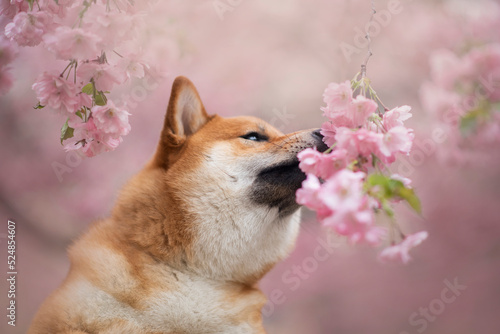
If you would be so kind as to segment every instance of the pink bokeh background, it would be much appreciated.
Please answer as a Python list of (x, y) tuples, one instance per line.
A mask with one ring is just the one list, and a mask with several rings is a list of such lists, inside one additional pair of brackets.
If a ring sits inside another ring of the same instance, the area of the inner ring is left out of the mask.
[[(323, 121), (320, 109), (323, 90), (329, 82), (349, 80), (357, 73), (366, 53), (365, 48), (347, 60), (340, 48), (342, 42), (354, 45), (357, 28), (363, 29), (370, 15), (370, 2), (358, 0), (308, 1), (241, 1), (220, 17), (213, 6), (214, 1), (158, 1), (146, 8), (148, 14), (141, 43), (148, 60), (165, 76), (154, 82), (156, 89), (144, 89), (142, 82), (134, 82), (137, 106), (129, 119), (133, 129), (116, 151), (80, 161), (64, 152), (59, 142), (61, 121), (48, 110), (33, 110), (37, 100), (30, 86), (39, 73), (49, 68), (64, 68), (64, 64), (53, 60), (51, 55), (38, 48), (21, 48), (11, 71), (16, 79), (13, 89), (0, 99), (0, 212), (3, 221), (0, 230), (0, 267), (5, 278), (7, 252), (5, 235), (8, 218), (17, 222), (18, 296), (17, 327), (8, 326), (5, 315), (0, 323), (0, 333), (25, 333), (39, 305), (63, 280), (69, 267), (65, 248), (94, 220), (108, 214), (120, 188), (154, 153), (173, 79), (184, 74), (196, 84), (208, 112), (224, 116), (253, 115), (260, 117), (286, 132), (320, 126)], [(437, 48), (455, 48), (470, 37), (478, 43), (499, 42), (500, 10), (497, 1), (400, 1), (398, 9), (372, 38), (373, 55), (368, 65), (368, 74), (374, 87), (387, 106), (412, 105), (414, 117), (406, 123), (415, 130), (417, 144), (413, 155), (395, 170), (413, 179), (415, 188), (423, 203), (423, 213), (420, 217), (403, 205), (398, 208), (397, 217), (406, 232), (429, 230), (430, 238), (413, 252), (414, 261), (407, 266), (379, 264), (374, 249), (346, 245), (341, 238), (334, 242), (334, 251), (322, 262), (314, 258), (315, 251), (329, 235), (315, 220), (313, 212), (303, 211), (304, 219), (296, 248), (289, 258), (276, 266), (261, 282), (261, 287), (271, 300), (264, 310), (265, 326), (269, 333), (283, 333), (466, 334), (495, 334), (500, 332), (500, 175), (497, 159), (468, 166), (447, 163), (440, 159), (439, 144), (426, 141), (438, 126), (419, 100), (419, 89), (430, 77), (428, 57)], [(456, 280), (465, 287), (452, 303), (440, 303), (442, 290)], [(64, 173), (60, 182), (53, 169), (54, 161), (69, 166), (72, 173)], [(0, 301), (7, 306), (6, 281), (2, 278)], [(128, 85), (114, 92), (116, 99), (133, 91)], [(378, 11), (387, 10), (389, 1), (375, 1)], [(431, 316), (427, 319), (419, 312), (430, 307)]]

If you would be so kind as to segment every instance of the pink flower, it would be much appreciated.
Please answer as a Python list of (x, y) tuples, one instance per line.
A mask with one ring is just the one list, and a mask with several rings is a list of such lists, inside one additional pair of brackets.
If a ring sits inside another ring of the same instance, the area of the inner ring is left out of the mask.
[(105, 141), (102, 141), (95, 139), (86, 143), (85, 145), (82, 144), (79, 148), (84, 155), (88, 157), (93, 157), (102, 153), (111, 151), (115, 149), (122, 141), (121, 137), (117, 139), (109, 137), (107, 137)]
[(139, 60), (137, 55), (129, 55), (125, 57), (120, 59), (118, 63), (118, 68), (124, 72), (129, 79), (133, 77), (138, 78), (144, 78), (146, 71), (144, 71), (148, 68), (147, 64), (143, 63)]
[(352, 100), (352, 94), (353, 94), (350, 81), (346, 81), (343, 83), (330, 83), (325, 90), (323, 94), (323, 99), (327, 106), (326, 108), (330, 111), (335, 111), (347, 109)]
[(34, 46), (39, 44), (42, 40), (43, 35), (52, 29), (52, 17), (46, 12), (40, 11), (38, 12), (19, 12), (14, 18), (12, 22), (6, 25), (5, 30), (5, 35), (12, 40), (16, 41), (19, 46)]
[(97, 129), (102, 132), (110, 135), (116, 138), (129, 134), (131, 128), (128, 119), (129, 113), (123, 109), (117, 108), (111, 100), (108, 100), (106, 106), (95, 106), (91, 109), (95, 124)]
[(40, 75), (32, 86), (32, 88), (36, 93), (37, 97), (42, 105), (50, 107), (65, 114), (68, 113), (74, 114), (80, 106), (81, 101), (80, 91), (73, 82), (67, 80), (57, 75), (53, 75), (46, 72)]
[(104, 6), (96, 5), (92, 5), (86, 14), (93, 18), (85, 28), (86, 30), (91, 31), (97, 34), (102, 38), (103, 46), (108, 50), (112, 50), (117, 45), (134, 37), (133, 33), (138, 23), (138, 16), (131, 14), (125, 15), (124, 13), (116, 11), (107, 11)]
[(65, 150), (67, 151), (80, 149), (85, 144), (99, 137), (99, 131), (96, 126), (93, 118), (91, 117), (85, 122), (79, 121), (78, 122), (76, 118), (69, 122), (69, 125), (74, 128), (74, 135), (71, 139), (70, 138), (65, 146)]
[(49, 12), (58, 16), (61, 18), (65, 17), (67, 13), (67, 9), (71, 8), (75, 3), (75, 0), (57, 0), (59, 1), (51, 0), (38, 0), (40, 6), (42, 10)]
[(121, 137), (115, 138), (109, 135), (102, 133), (97, 127), (92, 117), (90, 117), (87, 122), (83, 123), (71, 124), (74, 128), (74, 137), (70, 139), (64, 148), (67, 151), (72, 151), (74, 150), (80, 152), (85, 156), (92, 157), (102, 153), (114, 150), (119, 145), (122, 140)]
[(93, 102), (91, 96), (81, 92), (78, 95), (79, 101), (78, 105), (80, 106), (84, 106), (90, 109), (92, 106)]
[(121, 84), (125, 79), (125, 75), (116, 68), (108, 64), (100, 64), (96, 62), (87, 62), (80, 65), (77, 71), (77, 75), (82, 78), (84, 82), (90, 82), (91, 77), (94, 79), (95, 87), (98, 91), (110, 91), (115, 84)]
[(325, 205), (332, 212), (321, 220), (323, 225), (332, 227), (336, 232), (347, 237), (352, 243), (366, 242), (374, 245), (379, 243), (385, 231), (384, 229), (374, 226), (374, 214), (371, 200), (363, 191), (363, 181), (366, 175), (361, 172), (353, 172), (347, 169), (343, 169), (327, 180), (319, 191), (318, 196)]
[(316, 211), (319, 219), (328, 216), (331, 212), (324, 204), (319, 196), (319, 190), (321, 189), (321, 185), (319, 180), (316, 176), (312, 174), (308, 174), (306, 180), (302, 182), (302, 187), (296, 191), (296, 200), (299, 205), (304, 205), (310, 209)]
[(324, 112), (324, 116), (325, 116), (330, 120), (331, 126), (334, 129), (341, 127), (353, 128), (356, 127), (356, 126), (352, 119), (348, 114), (348, 110), (330, 111), (326, 109), (326, 111), (323, 107)]
[(323, 158), (323, 154), (315, 149), (311, 148), (308, 148), (300, 152), (299, 152), (297, 156), (300, 162), (299, 167), (304, 173), (308, 174), (312, 174), (319, 177), (318, 168)]
[(347, 155), (347, 150), (339, 148), (328, 154), (323, 154), (323, 158), (320, 163), (318, 167), (318, 172), (319, 176), (325, 179), (329, 178), (339, 171), (345, 168), (348, 164)]
[(368, 116), (375, 112), (378, 108), (377, 103), (370, 99), (368, 99), (361, 95), (358, 95), (351, 103), (348, 108), (348, 117), (352, 122), (353, 126), (350, 127), (356, 127), (360, 126), (364, 124)]
[(389, 130), (394, 127), (399, 126), (404, 126), (403, 122), (407, 120), (412, 117), (411, 111), (411, 107), (407, 105), (395, 108), (384, 113), (383, 118), (383, 123), (385, 130)]
[(406, 128), (403, 126), (397, 126), (392, 128), (383, 135), (383, 139), (379, 147), (380, 152), (387, 157), (393, 156), (394, 154), (399, 153), (409, 154), (412, 144), (414, 137), (413, 130)]
[(15, 17), (18, 13), (22, 11), (25, 12), (29, 10), (29, 6), (27, 1), (23, 0), (3, 0), (0, 4), (0, 15), (6, 16), (7, 17), (11, 19)]
[(342, 214), (335, 213), (331, 216), (324, 219), (323, 223), (324, 225), (333, 227), (336, 232), (341, 235), (346, 236), (351, 243), (366, 243), (374, 246), (379, 244), (386, 233), (386, 229), (374, 225), (374, 217), (372, 209), (362, 209), (355, 211), (349, 211)]
[(422, 231), (408, 236), (399, 244), (385, 248), (379, 255), (379, 259), (383, 262), (400, 261), (406, 264), (411, 260), (409, 253), (410, 250), (424, 241), (428, 236), (428, 232)]
[(338, 128), (329, 121), (323, 123), (321, 129), (321, 133), (324, 137), (323, 140), (327, 146), (331, 147), (332, 146), (336, 143), (335, 134), (336, 136), (336, 129)]
[(341, 212), (354, 211), (359, 208), (363, 198), (363, 181), (366, 175), (364, 172), (353, 172), (344, 168), (325, 181), (320, 191), (320, 196), (323, 202), (328, 208), (334, 212)]
[(361, 128), (355, 131), (345, 128), (339, 128), (335, 137), (337, 144), (337, 148), (345, 149), (347, 152), (348, 160), (351, 161), (356, 159), (360, 156), (365, 157), (369, 161), (371, 161), (371, 153), (377, 153), (381, 144), (383, 136), (382, 134), (371, 131)]
[(319, 152), (315, 149), (307, 148), (297, 155), (300, 161), (299, 168), (305, 173), (314, 175), (326, 179), (330, 177), (338, 171), (346, 167), (347, 165), (347, 153), (344, 149), (339, 149), (327, 154)]
[(66, 26), (63, 26), (56, 29), (54, 33), (46, 34), (44, 37), (44, 41), (48, 49), (55, 54), (57, 58), (66, 60), (75, 59), (83, 60), (96, 58), (99, 55), (101, 46), (101, 38), (94, 34), (78, 28), (72, 29)]

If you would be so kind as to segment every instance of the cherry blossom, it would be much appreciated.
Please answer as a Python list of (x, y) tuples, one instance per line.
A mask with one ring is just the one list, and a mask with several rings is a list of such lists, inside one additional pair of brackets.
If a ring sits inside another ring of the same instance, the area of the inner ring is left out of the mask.
[(397, 126), (392, 128), (383, 135), (383, 138), (378, 147), (380, 152), (387, 157), (393, 156), (394, 154), (399, 153), (409, 154), (412, 146), (413, 138), (414, 140), (413, 130), (407, 128), (403, 126)]
[(348, 81), (339, 84), (337, 83), (330, 83), (324, 92), (323, 97), (324, 102), (327, 104), (327, 107), (322, 109), (323, 111), (327, 112), (333, 112), (346, 109), (352, 101), (352, 94), (351, 83)]
[(382, 262), (399, 262), (408, 263), (411, 259), (409, 252), (412, 248), (416, 247), (428, 238), (428, 231), (422, 231), (420, 232), (406, 236), (404, 240), (400, 243), (396, 245), (386, 248), (380, 253), (379, 258)]
[(80, 65), (76, 74), (86, 83), (90, 82), (92, 78), (95, 86), (98, 91), (108, 91), (112, 90), (115, 84), (120, 84), (124, 82), (126, 78), (124, 72), (117, 68), (106, 63), (101, 64), (95, 61), (93, 62), (86, 62)]
[(38, 12), (19, 12), (14, 18), (12, 22), (6, 25), (5, 30), (5, 34), (7, 37), (16, 41), (19, 46), (34, 46), (39, 44), (42, 40), (43, 35), (52, 29), (52, 19), (51, 15), (43, 11)]
[[(323, 95), (327, 106), (320, 109), (329, 120), (322, 125), (321, 132), (324, 136), (323, 141), (331, 148), (324, 154), (311, 147), (298, 154), (299, 167), (307, 176), (302, 186), (297, 192), (297, 202), (317, 212), (317, 218), (322, 225), (332, 228), (338, 234), (344, 236), (352, 243), (364, 243), (374, 246), (379, 245), (387, 235), (387, 229), (376, 224), (377, 213), (381, 212), (393, 219), (394, 212), (391, 206), (399, 202), (405, 201), (419, 213), (420, 203), (411, 186), (411, 180), (386, 170), (396, 159), (398, 154), (409, 154), (414, 139), (413, 130), (405, 127), (404, 122), (411, 117), (411, 107), (405, 105), (378, 113), (379, 105), (374, 99), (379, 100), (370, 86), (366, 87), (366, 82), (362, 77), (361, 81), (354, 80), (353, 87), (363, 87), (362, 93), (370, 93), (374, 100), (361, 94), (353, 98), (354, 93), (349, 82), (329, 84)], [(415, 237), (409, 236), (407, 241), (402, 245), (407, 245)]]
[(347, 169), (343, 169), (330, 178), (321, 188), (322, 200), (328, 208), (336, 212), (349, 211), (356, 210), (359, 206), (359, 204), (363, 196), (362, 186), (363, 180), (366, 176), (366, 174), (362, 172), (354, 172)]
[(73, 59), (92, 59), (99, 56), (101, 48), (101, 37), (91, 32), (89, 32), (80, 28), (71, 28), (66, 26), (62, 26), (57, 28), (54, 32), (44, 35), (44, 41), (49, 51), (54, 53), (58, 59), (68, 60)]
[[(0, 2), (0, 14), (7, 18), (5, 29), (5, 35), (9, 40), (0, 37), (0, 94), (4, 94), (12, 85), (12, 77), (8, 71), (9, 65), (14, 59), (14, 46), (33, 46), (40, 45), (53, 54), (54, 58), (68, 61), (60, 74), (46, 72), (38, 76), (32, 87), (38, 99), (35, 109), (48, 108), (62, 116), (61, 142), (67, 150), (76, 150), (89, 157), (115, 149), (130, 131), (130, 125), (128, 121), (129, 112), (123, 108), (117, 107), (107, 95), (118, 85), (122, 85), (129, 79), (155, 77), (158, 81), (159, 73), (152, 71), (136, 41), (136, 32), (144, 23), (144, 14), (129, 0), (106, 1), (40, 0), (33, 2), (22, 0), (13, 0)], [(148, 7), (145, 3), (136, 6), (142, 8)], [(125, 98), (120, 105), (127, 105)]]
[(337, 129), (337, 128), (332, 122), (328, 121), (322, 124), (321, 129), (321, 133), (324, 137), (323, 140), (325, 144), (331, 147), (332, 146), (336, 143), (335, 137)]
[(389, 130), (397, 126), (404, 126), (404, 121), (405, 121), (412, 117), (411, 110), (411, 106), (401, 106), (388, 111), (383, 114), (383, 123), (385, 130)]
[(297, 191), (296, 198), (298, 203), (306, 206), (320, 213), (330, 213), (330, 211), (325, 205), (322, 201), (319, 196), (319, 190), (321, 189), (321, 185), (319, 179), (313, 174), (308, 174), (306, 179), (303, 183), (301, 188)]
[(1, 2), (0, 3), (0, 15), (3, 15), (12, 19), (13, 18), (20, 12), (25, 12), (29, 10), (29, 6), (27, 1), (23, 0), (5, 0)]
[(338, 148), (345, 149), (348, 153), (349, 160), (354, 160), (361, 156), (371, 161), (371, 153), (380, 151), (382, 144), (383, 135), (382, 134), (367, 130), (363, 128), (355, 130), (343, 127), (338, 129), (335, 138)]
[(128, 121), (128, 116), (130, 115), (126, 110), (116, 107), (112, 101), (108, 100), (106, 106), (95, 106), (91, 109), (95, 124), (97, 129), (106, 134), (108, 134), (116, 138), (126, 135), (130, 132), (130, 125)]
[(79, 89), (74, 83), (58, 75), (50, 74), (46, 72), (40, 75), (32, 87), (36, 94), (41, 105), (49, 107), (66, 115), (67, 113), (74, 114), (81, 105), (81, 98), (79, 95)]
[(102, 10), (102, 7), (98, 6), (91, 6), (89, 9), (87, 14), (93, 18), (88, 25), (88, 30), (96, 34), (98, 34), (102, 41), (103, 47), (107, 50), (112, 50), (117, 44), (117, 42), (122, 43), (134, 37), (133, 32), (137, 24), (138, 16), (136, 15), (125, 15), (117, 11), (110, 11)]
[(139, 58), (137, 54), (129, 54), (127, 58), (123, 58), (119, 60), (117, 67), (125, 74), (128, 79), (133, 78), (142, 78), (147, 74), (148, 65), (142, 62)]
[(87, 157), (92, 157), (102, 153), (114, 150), (119, 145), (123, 138), (104, 134), (99, 130), (92, 117), (86, 122), (75, 125), (73, 138), (64, 147), (66, 151), (72, 151), (74, 150), (80, 152)]
[(377, 110), (378, 106), (376, 102), (370, 99), (368, 99), (361, 95), (358, 95), (351, 103), (348, 108), (348, 116), (354, 126), (352, 127), (357, 127), (363, 125), (369, 115), (373, 114)]

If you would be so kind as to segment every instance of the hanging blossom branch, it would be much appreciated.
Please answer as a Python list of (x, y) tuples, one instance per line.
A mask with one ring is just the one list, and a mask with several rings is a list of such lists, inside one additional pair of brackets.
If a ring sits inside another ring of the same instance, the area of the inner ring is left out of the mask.
[[(136, 11), (131, 0), (13, 0), (0, 6), (0, 14), (12, 20), (5, 27), (5, 35), (10, 41), (22, 47), (41, 45), (57, 58), (68, 62), (62, 72), (43, 72), (32, 86), (40, 102), (34, 108), (41, 109), (46, 107), (63, 116), (66, 120), (61, 130), (61, 144), (65, 144), (65, 150), (76, 150), (89, 157), (114, 149), (122, 142), (122, 137), (130, 133), (129, 112), (122, 106), (118, 106), (107, 96), (115, 85), (119, 85), (134, 77), (143, 78), (148, 75), (149, 65), (143, 61), (133, 48), (127, 47), (127, 43), (135, 38), (137, 29), (143, 24), (142, 13)], [(4, 74), (5, 64), (0, 64), (0, 84)], [(111, 53), (119, 57), (112, 61), (107, 60)], [(4, 48), (5, 41), (0, 40), (0, 47)]]
[[(340, 235), (345, 236), (353, 243), (366, 243), (377, 247), (389, 233), (390, 245), (380, 253), (379, 258), (383, 261), (400, 261), (407, 263), (410, 259), (409, 250), (427, 238), (428, 233), (424, 231), (408, 236), (403, 233), (395, 218), (394, 205), (399, 202), (407, 202), (416, 212), (421, 213), (420, 201), (411, 186), (411, 180), (391, 172), (390, 167), (401, 154), (410, 155), (414, 137), (413, 130), (406, 127), (403, 123), (411, 117), (410, 106), (402, 106), (389, 110), (384, 105), (371, 85), (366, 73), (368, 61), (372, 55), (370, 35), (365, 35), (369, 42), (368, 54), (361, 66), (361, 70), (352, 80), (341, 83), (330, 83), (322, 95), (327, 106), (321, 108), (328, 121), (323, 124), (321, 132), (324, 136), (324, 141), (330, 148), (322, 154), (315, 149), (306, 149), (298, 154), (300, 169), (308, 175), (296, 195), (298, 203), (316, 211), (318, 220), (324, 225), (331, 228)], [(388, 228), (377, 225), (375, 217), (381, 215), (388, 216), (390, 223)], [(372, 21), (376, 10), (372, 0)]]

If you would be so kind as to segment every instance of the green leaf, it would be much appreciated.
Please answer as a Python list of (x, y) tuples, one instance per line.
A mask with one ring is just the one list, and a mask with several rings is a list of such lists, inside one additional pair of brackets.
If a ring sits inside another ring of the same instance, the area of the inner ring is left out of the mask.
[(421, 205), (420, 201), (418, 197), (415, 193), (413, 189), (405, 187), (402, 181), (391, 179), (389, 181), (389, 186), (394, 197), (398, 197), (408, 202), (408, 203), (417, 213), (421, 214)]
[(395, 179), (388, 178), (388, 185), (391, 190), (391, 192), (395, 193), (396, 192), (400, 190), (398, 189), (405, 188), (404, 183), (399, 180), (395, 180)]
[[(380, 174), (371, 174), (368, 178), (365, 184), (365, 191), (369, 192), (371, 196), (372, 196), (378, 200), (384, 205), (388, 199), (392, 198), (391, 190), (388, 183), (389, 179), (385, 176)], [(388, 205), (385, 205), (384, 210), (388, 215), (390, 215), (387, 209)]]
[(84, 120), (84, 110), (82, 109), (80, 110), (75, 113), (77, 117), (78, 116), (80, 119)]
[(95, 103), (100, 106), (103, 106), (107, 104), (107, 99), (103, 92), (98, 92), (95, 96)]
[(421, 204), (420, 200), (416, 194), (415, 193), (413, 189), (409, 189), (409, 188), (404, 187), (400, 189), (399, 188), (398, 195), (399, 197), (407, 201), (410, 206), (418, 213), (421, 214)]
[(376, 186), (380, 186), (384, 191), (384, 192), (388, 192), (390, 191), (389, 184), (389, 178), (381, 174), (373, 174), (368, 177), (367, 181), (367, 185), (371, 188)]
[(94, 89), (93, 85), (94, 84), (90, 83), (86, 85), (82, 88), (82, 92), (88, 95), (93, 95)]
[(421, 204), (418, 197), (412, 189), (405, 187), (404, 183), (398, 180), (391, 179), (390, 177), (380, 174), (373, 174), (368, 177), (366, 185), (371, 194), (376, 198), (381, 201), (384, 211), (390, 216), (394, 215), (387, 201), (391, 199), (401, 199), (406, 201), (417, 213), (421, 214)]
[(40, 104), (42, 103), (38, 102), (37, 105), (36, 105), (32, 108), (37, 109), (42, 109), (46, 107)]
[(27, 3), (28, 1), (30, 11), (33, 10), (33, 5), (35, 0), (27, 0)]
[(69, 119), (68, 117), (68, 119), (63, 126), (61, 130), (61, 144), (63, 144), (63, 141), (67, 139), (72, 138), (74, 134), (74, 128), (70, 127), (68, 123)]

